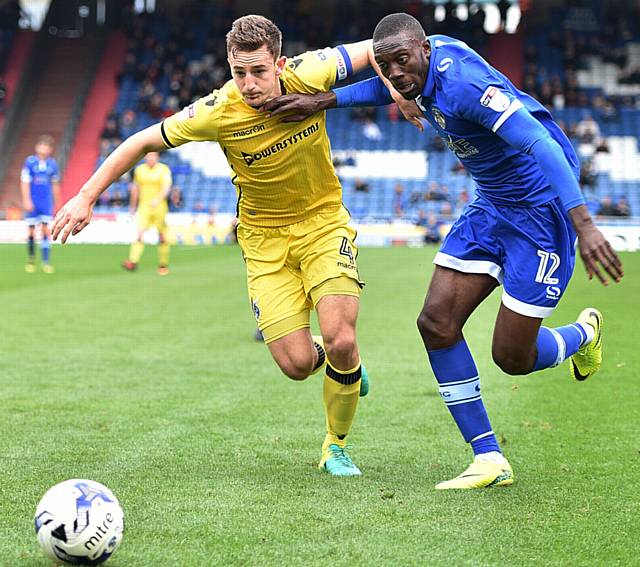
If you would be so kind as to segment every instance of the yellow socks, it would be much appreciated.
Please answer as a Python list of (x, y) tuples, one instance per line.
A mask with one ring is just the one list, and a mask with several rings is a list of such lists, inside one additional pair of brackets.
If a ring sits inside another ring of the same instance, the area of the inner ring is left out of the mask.
[(326, 415), (327, 435), (323, 448), (332, 443), (344, 444), (342, 440), (349, 433), (355, 414), (359, 398), (361, 371), (360, 361), (355, 368), (345, 371), (337, 370), (327, 363), (323, 389), (323, 397)]
[(144, 249), (144, 243), (142, 242), (136, 241), (131, 244), (129, 258), (130, 261), (137, 264), (142, 256)]
[(158, 245), (158, 258), (159, 266), (164, 266), (164, 267), (168, 266), (169, 258), (169, 244), (165, 242)]

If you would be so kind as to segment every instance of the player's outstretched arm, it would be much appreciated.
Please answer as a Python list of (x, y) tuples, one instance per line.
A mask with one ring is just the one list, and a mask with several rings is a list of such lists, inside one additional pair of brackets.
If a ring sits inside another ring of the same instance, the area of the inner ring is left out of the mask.
[(326, 92), (309, 95), (305, 94), (291, 94), (278, 97), (267, 102), (262, 108), (272, 116), (280, 114), (291, 113), (281, 118), (281, 122), (297, 122), (315, 113), (332, 108), (362, 106), (376, 106), (390, 104), (393, 100), (388, 90), (382, 81), (378, 77)]
[(115, 181), (138, 162), (147, 152), (165, 150), (166, 146), (162, 138), (161, 125), (158, 123), (131, 136), (113, 151), (74, 197), (67, 202), (57, 213), (52, 226), (52, 237), (54, 241), (61, 234), (61, 242), (65, 243), (70, 234), (76, 235), (90, 223), (93, 207), (101, 194)]

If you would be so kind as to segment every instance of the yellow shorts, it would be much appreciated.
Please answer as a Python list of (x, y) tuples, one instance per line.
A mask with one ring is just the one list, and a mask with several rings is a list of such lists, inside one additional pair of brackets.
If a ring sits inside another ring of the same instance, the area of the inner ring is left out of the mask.
[(168, 210), (167, 204), (161, 204), (154, 208), (147, 206), (140, 207), (137, 212), (137, 226), (139, 231), (146, 231), (152, 226), (156, 227), (159, 233), (164, 233), (167, 227), (166, 222), (166, 217)]
[(301, 222), (282, 227), (268, 228), (238, 225), (238, 240), (246, 263), (249, 297), (253, 311), (266, 342), (271, 342), (299, 328), (309, 327), (309, 312), (324, 295), (349, 295), (359, 297), (363, 284), (359, 277), (356, 263), (357, 251), (354, 241), (356, 234), (354, 229), (348, 225), (351, 216), (342, 207), (339, 211), (323, 212)]

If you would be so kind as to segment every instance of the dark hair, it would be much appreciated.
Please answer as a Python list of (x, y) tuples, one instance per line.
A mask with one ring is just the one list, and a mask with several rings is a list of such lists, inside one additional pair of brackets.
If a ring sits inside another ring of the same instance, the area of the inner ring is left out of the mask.
[(373, 35), (373, 41), (376, 42), (391, 37), (402, 35), (408, 35), (421, 41), (427, 38), (422, 26), (418, 20), (412, 16), (406, 13), (395, 13), (386, 16), (380, 20), (375, 29)]
[(262, 16), (256, 15), (247, 15), (237, 19), (233, 22), (231, 30), (226, 34), (227, 53), (235, 53), (236, 50), (243, 51), (254, 51), (265, 45), (272, 54), (275, 59), (280, 56), (281, 51), (282, 37), (281, 31), (278, 28), (272, 21)]
[(52, 136), (48, 135), (39, 135), (36, 141), (36, 145), (40, 144), (44, 144), (49, 146), (53, 148), (54, 144), (54, 139)]

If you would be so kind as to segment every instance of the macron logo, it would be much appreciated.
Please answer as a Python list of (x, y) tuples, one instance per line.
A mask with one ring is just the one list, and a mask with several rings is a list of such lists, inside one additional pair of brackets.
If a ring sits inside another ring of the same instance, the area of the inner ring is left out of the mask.
[(451, 65), (453, 62), (452, 58), (446, 57), (448, 58), (444, 58), (436, 68), (438, 72), (443, 72), (447, 70)]

